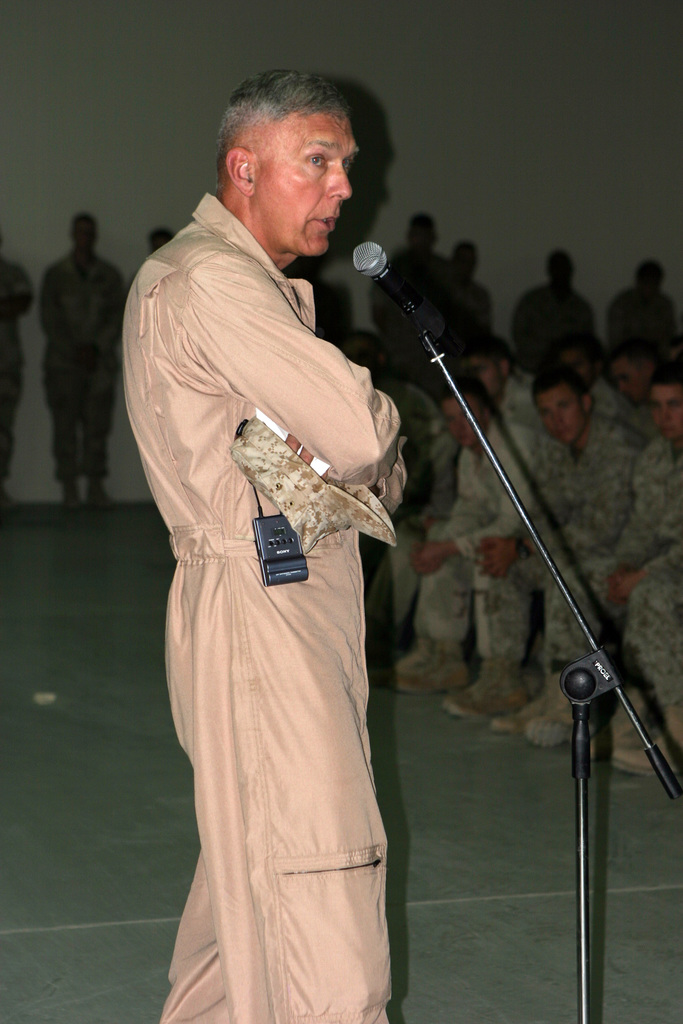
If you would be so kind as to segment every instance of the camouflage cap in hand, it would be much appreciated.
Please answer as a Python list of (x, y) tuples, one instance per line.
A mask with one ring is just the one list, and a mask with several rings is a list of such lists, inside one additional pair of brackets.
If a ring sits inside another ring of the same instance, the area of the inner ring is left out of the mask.
[(308, 553), (317, 541), (331, 533), (352, 527), (392, 546), (396, 546), (396, 537), (390, 517), (381, 502), (366, 486), (323, 479), (262, 421), (254, 417), (249, 420), (231, 447), (232, 458), (250, 483), (284, 514), (301, 539), (304, 553)]

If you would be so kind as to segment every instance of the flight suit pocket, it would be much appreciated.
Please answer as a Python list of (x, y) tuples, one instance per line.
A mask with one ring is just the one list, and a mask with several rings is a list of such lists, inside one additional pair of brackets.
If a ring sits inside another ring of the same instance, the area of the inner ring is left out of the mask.
[(375, 1021), (390, 995), (389, 952), (385, 910), (386, 866), (386, 846), (378, 845), (350, 853), (296, 860), (281, 860), (276, 864), (280, 909), (285, 974), (292, 1020), (358, 1024)]

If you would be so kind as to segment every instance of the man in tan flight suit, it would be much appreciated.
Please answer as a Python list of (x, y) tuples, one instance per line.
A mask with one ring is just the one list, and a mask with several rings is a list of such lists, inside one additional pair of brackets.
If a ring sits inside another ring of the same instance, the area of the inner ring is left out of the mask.
[[(251, 529), (257, 506), (254, 492), (229, 455), (237, 426), (259, 410), (289, 433), (289, 446), (329, 464), (329, 478), (370, 487), (391, 512), (400, 501), (404, 472), (397, 446), (399, 422), (393, 402), (372, 387), (369, 374), (315, 334), (311, 286), (281, 273), (298, 256), (322, 255), (350, 188), (347, 175), (356, 150), (345, 101), (333, 86), (314, 76), (277, 71), (249, 78), (233, 93), (219, 132), (217, 196), (204, 196), (190, 225), (146, 260), (132, 287), (124, 324), (124, 371), (129, 412), (152, 492), (167, 524), (178, 564), (169, 599), (166, 667), (177, 734), (192, 763), (201, 854), (177, 938), (162, 1021), (216, 1024), (284, 1024), (295, 1021), (382, 1024), (390, 992), (388, 947), (384, 909), (386, 841), (375, 797), (365, 717), (367, 678), (363, 656), (362, 576), (355, 530), (336, 532), (319, 541), (308, 556), (308, 581), (264, 588)], [(264, 499), (265, 515), (278, 511)]]

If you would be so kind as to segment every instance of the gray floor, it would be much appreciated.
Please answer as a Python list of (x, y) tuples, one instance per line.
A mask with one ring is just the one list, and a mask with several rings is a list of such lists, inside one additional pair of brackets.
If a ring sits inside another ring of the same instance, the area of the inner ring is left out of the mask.
[[(166, 969), (197, 852), (189, 768), (175, 740), (166, 698), (162, 648), (165, 598), (173, 566), (163, 526), (152, 506), (131, 506), (100, 513), (42, 506), (17, 509), (6, 515), (0, 533), (2, 560), (2, 875), (0, 1020), (5, 1024), (154, 1024), (167, 989)], [(574, 862), (574, 789), (567, 748), (539, 752), (518, 739), (493, 736), (484, 723), (452, 722), (440, 711), (438, 698), (402, 697), (377, 689), (371, 695), (369, 714), (378, 791), (390, 840), (389, 913), (392, 939), (394, 994), (389, 1013), (392, 1024), (561, 1024), (577, 1020)], [(679, 1024), (683, 1019), (682, 927), (683, 897), (683, 800), (671, 803), (655, 778), (633, 779), (596, 765), (590, 787), (594, 1024)]]

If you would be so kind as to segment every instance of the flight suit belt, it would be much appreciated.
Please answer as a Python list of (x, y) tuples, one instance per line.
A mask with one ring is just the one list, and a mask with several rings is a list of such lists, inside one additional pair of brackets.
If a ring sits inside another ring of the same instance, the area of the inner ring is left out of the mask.
[(244, 556), (255, 557), (255, 546), (253, 538), (242, 538), (236, 539), (226, 538), (221, 527), (217, 525), (193, 526), (174, 527), (169, 538), (172, 551), (178, 562), (186, 564), (199, 564), (224, 560), (229, 557), (237, 557)]

